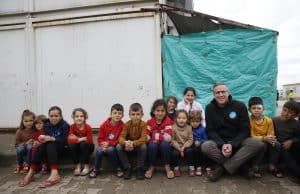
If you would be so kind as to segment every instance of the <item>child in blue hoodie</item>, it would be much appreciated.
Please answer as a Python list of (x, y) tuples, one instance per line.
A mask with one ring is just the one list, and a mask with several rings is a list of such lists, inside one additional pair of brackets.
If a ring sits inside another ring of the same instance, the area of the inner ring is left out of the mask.
[(42, 162), (44, 156), (46, 156), (48, 162), (51, 170), (50, 175), (45, 181), (43, 181), (39, 187), (42, 188), (48, 187), (60, 182), (60, 177), (58, 173), (58, 164), (57, 166), (58, 158), (58, 154), (62, 152), (67, 144), (67, 138), (69, 131), (69, 125), (64, 119), (63, 121), (62, 112), (60, 108), (56, 106), (54, 106), (49, 109), (48, 115), (49, 113), (49, 119), (45, 122), (44, 126), (44, 130), (42, 134), (37, 139), (42, 143), (36, 153), (35, 157), (34, 157), (28, 173), (25, 178), (24, 178), (19, 182), (19, 186), (25, 186), (32, 182), (33, 178), (34, 172), (38, 164)]
[(202, 144), (209, 139), (208, 138), (205, 128), (201, 125), (203, 119), (201, 115), (201, 111), (195, 110), (190, 112), (189, 117), (190, 125), (192, 126), (193, 138), (193, 143), (192, 147), (194, 152), (194, 165), (196, 168), (196, 173), (197, 177), (202, 175), (202, 170), (205, 170), (207, 174), (211, 173), (211, 170), (210, 166), (212, 162), (204, 155), (202, 154), (201, 149), (201, 144)]

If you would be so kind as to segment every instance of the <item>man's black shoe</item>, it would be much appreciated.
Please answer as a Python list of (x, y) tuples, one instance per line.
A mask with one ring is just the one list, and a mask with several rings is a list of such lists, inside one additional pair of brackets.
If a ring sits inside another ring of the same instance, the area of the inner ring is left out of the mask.
[(137, 171), (136, 179), (139, 180), (144, 180), (144, 170), (142, 168), (138, 168)]
[(222, 176), (224, 172), (224, 168), (222, 166), (218, 166), (209, 174), (208, 175), (208, 179), (213, 182), (215, 182)]
[(124, 173), (123, 178), (126, 179), (131, 179), (131, 168), (126, 168), (124, 171)]

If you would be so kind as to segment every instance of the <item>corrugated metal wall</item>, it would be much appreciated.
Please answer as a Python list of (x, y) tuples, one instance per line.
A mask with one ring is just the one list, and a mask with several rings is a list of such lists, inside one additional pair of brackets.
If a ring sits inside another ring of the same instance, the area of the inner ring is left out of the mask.
[[(48, 108), (53, 105), (58, 105), (62, 107), (65, 119), (71, 122), (70, 114), (73, 108), (80, 107), (86, 108), (90, 116), (89, 121), (96, 128), (108, 116), (111, 104), (119, 102), (125, 106), (125, 115), (127, 115), (129, 105), (134, 102), (139, 102), (144, 106), (145, 118), (149, 118), (148, 114), (152, 103), (156, 98), (162, 96), (162, 88), (160, 46), (160, 32), (159, 15), (154, 12), (140, 12), (130, 13), (130, 10), (137, 11), (141, 7), (154, 7), (154, 1), (132, 1), (128, 3), (107, 4), (102, 6), (95, 3), (104, 1), (42, 1), (37, 0), (19, 1), (2, 1), (0, 4), (2, 16), (0, 20), (0, 63), (1, 67), (0, 80), (0, 106), (4, 111), (0, 111), (0, 127), (17, 127), (20, 121), (20, 116), (23, 109), (28, 108), (39, 114), (47, 114)], [(28, 11), (35, 10), (29, 14), (22, 13), (6, 15), (2, 13)], [(60, 8), (60, 10), (45, 12), (33, 12), (43, 10)], [(126, 14), (114, 14), (107, 16), (107, 13), (119, 13), (127, 11)], [(68, 9), (74, 6), (82, 6), (82, 8)], [(89, 4), (88, 9), (84, 6)]]

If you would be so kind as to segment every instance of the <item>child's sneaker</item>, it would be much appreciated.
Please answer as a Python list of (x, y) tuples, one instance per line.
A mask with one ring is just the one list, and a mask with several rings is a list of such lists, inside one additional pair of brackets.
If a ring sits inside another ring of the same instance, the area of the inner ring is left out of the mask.
[(195, 170), (191, 170), (190, 168), (189, 173), (189, 177), (194, 177), (195, 175)]
[(179, 169), (175, 169), (173, 170), (174, 174), (175, 177), (180, 177), (181, 175), (181, 173)]
[(205, 168), (206, 174), (209, 175), (212, 173), (212, 169), (210, 167), (206, 167), (208, 168)]
[(24, 164), (22, 169), (21, 172), (22, 173), (27, 173), (29, 170), (29, 165), (28, 164)]
[(21, 166), (17, 166), (14, 170), (14, 174), (19, 174), (21, 172), (22, 168)]
[(196, 172), (197, 177), (198, 176), (202, 176), (202, 168), (201, 167), (197, 167)]
[(120, 169), (122, 168), (117, 168), (116, 173), (115, 171), (115, 176), (120, 177), (118, 178), (123, 177), (124, 174), (122, 170)]

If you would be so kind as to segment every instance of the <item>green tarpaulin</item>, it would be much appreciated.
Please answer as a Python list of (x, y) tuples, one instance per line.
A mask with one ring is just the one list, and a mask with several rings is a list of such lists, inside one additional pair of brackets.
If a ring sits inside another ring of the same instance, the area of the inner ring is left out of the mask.
[(172, 95), (181, 100), (183, 97), (183, 91), (185, 87), (190, 86), (194, 87), (197, 92), (197, 100), (205, 106), (211, 101), (213, 97), (211, 88), (214, 83), (221, 82), (226, 83), (233, 98), (243, 101), (246, 105), (250, 97), (255, 96), (259, 96), (263, 98), (265, 105), (265, 114), (269, 116), (274, 116), (276, 107), (277, 85), (277, 37), (278, 33), (270, 30), (229, 29), (198, 33), (182, 35), (178, 36), (164, 35), (162, 39), (163, 71), (164, 97)]

